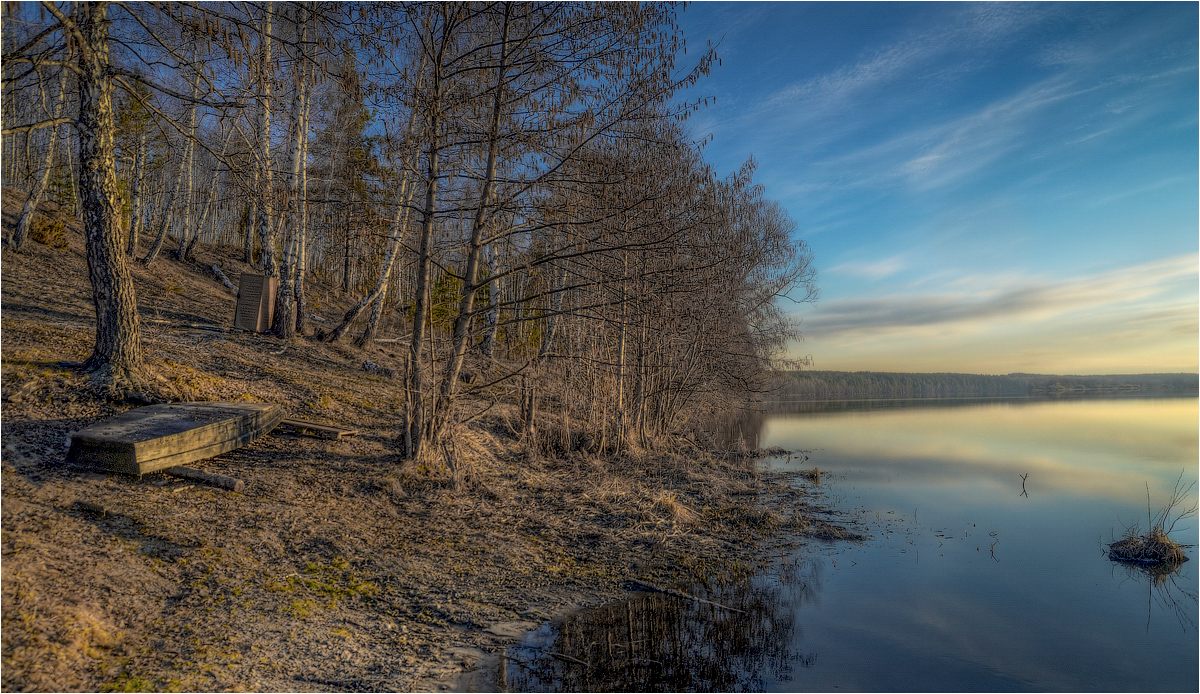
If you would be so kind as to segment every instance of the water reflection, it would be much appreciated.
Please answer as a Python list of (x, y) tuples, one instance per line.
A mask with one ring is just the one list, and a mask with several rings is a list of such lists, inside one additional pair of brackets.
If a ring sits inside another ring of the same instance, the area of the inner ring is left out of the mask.
[[(989, 402), (954, 408), (901, 406), (900, 401), (880, 410), (871, 402), (857, 409), (805, 411), (776, 414), (766, 420), (761, 438), (764, 444), (821, 451), (822, 468), (855, 467), (881, 478), (903, 478), (916, 495), (932, 489), (968, 486), (982, 499), (997, 494), (1019, 495), (1022, 489), (1021, 475), (1027, 475), (1026, 492), (1084, 497), (1100, 496), (1144, 505), (1146, 481), (1156, 495), (1165, 494), (1182, 470), (1194, 470), (1197, 458), (1197, 399), (1168, 399)], [(972, 467), (970, 476), (962, 474), (965, 466)]]
[[(1146, 519), (1147, 493), (1154, 508), (1169, 498), (1182, 469), (1185, 483), (1196, 477), (1198, 405), (1195, 398), (1161, 400), (977, 402), (949, 407), (912, 407), (912, 402), (855, 408), (842, 403), (805, 412), (757, 413), (744, 422), (762, 417), (759, 444), (810, 451), (807, 462), (765, 461), (778, 469), (815, 466), (832, 474), (824, 487), (832, 502), (866, 526), (873, 539), (860, 545), (801, 549), (798, 575), (759, 576), (746, 585), (695, 589), (695, 594), (747, 611), (741, 614), (660, 595), (647, 596), (545, 627), (510, 654), (526, 665), (511, 664), (507, 685), (522, 690), (992, 691), (1197, 691), (1197, 561), (1186, 562), (1167, 572), (1151, 572), (1110, 563), (1106, 549), (1130, 522)], [(1172, 538), (1194, 549), (1198, 541), (1195, 521), (1172, 532)]]
[(1127, 581), (1145, 586), (1147, 596), (1146, 617), (1146, 630), (1149, 631), (1155, 613), (1171, 615), (1176, 620), (1184, 633), (1194, 632), (1197, 628), (1197, 609), (1200, 604), (1200, 596), (1194, 583), (1183, 573), (1181, 564), (1166, 566), (1143, 566), (1128, 564), (1120, 564), (1119, 568), (1123, 571)]
[(724, 607), (657, 593), (638, 593), (628, 601), (591, 610), (542, 626), (509, 651), (506, 686), (517, 691), (763, 691), (772, 683), (791, 681), (793, 670), (812, 666), (813, 654), (804, 652), (797, 617), (802, 603), (812, 599), (821, 582), (819, 563), (792, 564), (772, 581), (761, 580), (716, 586), (695, 585), (687, 593)]

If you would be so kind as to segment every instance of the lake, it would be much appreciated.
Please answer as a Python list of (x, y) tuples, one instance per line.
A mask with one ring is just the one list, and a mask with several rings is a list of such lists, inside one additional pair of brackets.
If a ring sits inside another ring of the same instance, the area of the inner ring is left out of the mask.
[[(1104, 547), (1135, 522), (1147, 527), (1147, 497), (1154, 513), (1168, 500), (1181, 474), (1184, 486), (1197, 481), (1199, 412), (1196, 398), (1132, 399), (1115, 400), (808, 403), (766, 415), (758, 429), (759, 445), (806, 451), (807, 459), (768, 459), (762, 464), (773, 471), (818, 467), (824, 472), (822, 490), (843, 519), (871, 537), (861, 544), (810, 542), (779, 558), (774, 569), (740, 585), (695, 585), (689, 590), (726, 608), (651, 593), (543, 626), (510, 650), (507, 685), (518, 690), (797, 691), (1197, 691), (1200, 687), (1197, 626), (1197, 561), (1188, 561), (1175, 573), (1155, 576), (1109, 561)], [(1198, 525), (1194, 517), (1181, 520), (1171, 534), (1194, 559)], [(1193, 487), (1184, 506), (1196, 504)]]

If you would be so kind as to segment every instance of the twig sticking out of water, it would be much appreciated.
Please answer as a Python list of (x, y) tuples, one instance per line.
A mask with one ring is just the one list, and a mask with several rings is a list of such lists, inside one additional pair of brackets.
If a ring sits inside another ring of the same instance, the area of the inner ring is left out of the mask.
[(1022, 479), (1022, 491), (1021, 496), (1028, 498), (1028, 494), (1025, 487), (1025, 483), (1029, 473), (1024, 473), (1026, 474), (1020, 475)]

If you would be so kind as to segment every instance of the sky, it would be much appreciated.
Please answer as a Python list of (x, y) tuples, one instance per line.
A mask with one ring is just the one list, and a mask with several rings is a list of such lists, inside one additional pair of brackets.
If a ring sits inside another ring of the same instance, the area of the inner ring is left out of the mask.
[(695, 61), (711, 40), (721, 63), (681, 98), (715, 98), (688, 119), (693, 138), (705, 141), (705, 159), (724, 177), (752, 156), (758, 162), (756, 181), (788, 211), (815, 257), (820, 297), (814, 304), (783, 303), (800, 321), (804, 339), (791, 347), (790, 357), (811, 357), (815, 369), (926, 372), (1108, 374), (1200, 371), (1200, 186), (1197, 3), (950, 3), (696, 2), (678, 15), (689, 48), (681, 66)]

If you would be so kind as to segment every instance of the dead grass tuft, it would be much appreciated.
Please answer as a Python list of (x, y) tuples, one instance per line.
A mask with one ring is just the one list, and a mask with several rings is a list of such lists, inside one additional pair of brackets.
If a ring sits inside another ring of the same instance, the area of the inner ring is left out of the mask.
[(1157, 515), (1151, 513), (1149, 490), (1147, 483), (1147, 516), (1149, 532), (1141, 533), (1139, 524), (1128, 526), (1124, 537), (1108, 546), (1108, 555), (1111, 560), (1146, 568), (1169, 571), (1188, 559), (1182, 549), (1186, 546), (1170, 540), (1169, 535), (1180, 519), (1197, 516), (1198, 505), (1194, 503), (1189, 507), (1182, 505), (1193, 499), (1192, 492), (1195, 482), (1185, 486), (1182, 482), (1183, 472), (1181, 472), (1168, 501)]
[(1142, 535), (1128, 534), (1120, 540), (1109, 545), (1109, 556), (1111, 560), (1145, 566), (1168, 566), (1177, 565), (1189, 559), (1183, 552), (1184, 546), (1171, 540), (1160, 528), (1156, 528)]
[(651, 507), (652, 513), (658, 516), (675, 522), (681, 525), (692, 525), (698, 518), (697, 514), (680, 502), (675, 492), (663, 490), (653, 500)]
[(45, 245), (55, 249), (64, 249), (69, 247), (66, 235), (66, 226), (62, 219), (55, 217), (49, 217), (40, 214), (35, 217), (30, 230), (30, 238), (37, 243)]

